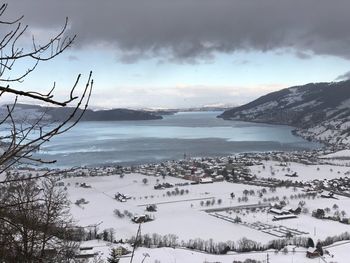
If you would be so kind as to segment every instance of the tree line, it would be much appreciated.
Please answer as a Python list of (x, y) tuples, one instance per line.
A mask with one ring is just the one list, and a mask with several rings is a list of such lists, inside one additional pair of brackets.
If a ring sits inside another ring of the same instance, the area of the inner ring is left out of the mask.
[[(187, 241), (179, 240), (178, 236), (172, 234), (162, 235), (155, 233), (151, 234), (146, 234), (136, 238), (134, 235), (128, 242), (132, 244), (138, 244), (136, 245), (149, 248), (160, 247), (180, 247), (205, 252), (212, 254), (225, 254), (230, 251), (235, 252), (265, 251), (271, 249), (279, 251), (289, 245), (295, 245), (293, 246), (308, 248), (309, 244), (309, 237), (300, 237), (300, 236), (287, 239), (278, 239), (270, 241), (266, 244), (262, 244), (244, 237), (237, 241), (216, 242), (212, 239), (206, 240), (199, 238), (191, 239)], [(319, 241), (320, 245), (327, 246), (339, 241), (350, 240), (350, 232), (345, 232), (339, 235), (335, 235)]]

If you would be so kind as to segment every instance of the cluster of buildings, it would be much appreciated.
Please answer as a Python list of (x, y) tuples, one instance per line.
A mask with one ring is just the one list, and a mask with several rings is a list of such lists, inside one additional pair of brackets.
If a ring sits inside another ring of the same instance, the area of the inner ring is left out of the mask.
[(307, 183), (306, 186), (308, 191), (324, 191), (323, 196), (321, 197), (329, 198), (333, 198), (333, 195), (336, 194), (345, 196), (350, 197), (350, 178), (348, 177), (339, 177), (341, 178), (325, 179), (321, 179), (323, 180), (317, 179), (313, 180)]
[(273, 214), (274, 216), (272, 220), (275, 221), (283, 220), (288, 219), (297, 218), (297, 215), (301, 213), (301, 209), (300, 207), (294, 208), (280, 205), (279, 203), (273, 204), (275, 203), (271, 203), (271, 208), (269, 209), (269, 213)]
[(252, 180), (254, 177), (247, 168), (247, 166), (259, 164), (261, 163), (258, 161), (254, 161), (247, 157), (219, 157), (215, 158), (208, 157), (206, 158), (194, 158), (175, 161), (168, 161), (157, 164), (147, 164), (141, 165), (135, 168), (134, 171), (145, 175), (166, 176), (172, 176), (192, 181), (198, 183), (208, 183), (225, 180), (230, 181), (234, 181), (242, 179), (247, 180)]

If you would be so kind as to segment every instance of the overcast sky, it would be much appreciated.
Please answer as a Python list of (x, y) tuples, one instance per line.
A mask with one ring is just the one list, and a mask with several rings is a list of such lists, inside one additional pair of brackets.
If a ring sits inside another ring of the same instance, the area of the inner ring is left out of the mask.
[(38, 70), (24, 82), (20, 84), (22, 89), (48, 89), (55, 79), (60, 87), (59, 96), (67, 91), (78, 73), (87, 75), (90, 70), (94, 71), (95, 86), (92, 105), (102, 107), (160, 107), (164, 108), (227, 104), (242, 104), (268, 92), (295, 85), (317, 82), (341, 80), (350, 77), (350, 0), (138, 0), (11, 0), (4, 18), (13, 18), (23, 14), (23, 22), (30, 27), (27, 36), (35, 35), (38, 40), (44, 40), (58, 31), (64, 22), (65, 17), (69, 17), (69, 29), (67, 34), (77, 34), (77, 40), (72, 48), (55, 60), (39, 65)]

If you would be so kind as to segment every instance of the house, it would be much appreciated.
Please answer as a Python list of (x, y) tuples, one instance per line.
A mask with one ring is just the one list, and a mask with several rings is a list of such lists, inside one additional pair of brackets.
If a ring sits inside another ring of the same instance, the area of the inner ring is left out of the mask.
[(294, 214), (300, 214), (302, 210), (301, 207), (296, 207), (298, 208), (290, 208), (289, 211)]
[(130, 253), (130, 251), (124, 247), (123, 246), (119, 246), (115, 248), (116, 251), (119, 256), (128, 255), (126, 254)]
[(134, 216), (132, 219), (133, 222), (136, 223), (142, 223), (146, 221), (146, 215), (136, 215), (138, 216)]
[(80, 186), (80, 187), (85, 188), (91, 188), (91, 186), (85, 183), (81, 183)]
[(329, 192), (325, 191), (321, 193), (321, 197), (324, 198), (334, 198), (334, 193), (333, 192)]
[(273, 217), (272, 221), (276, 221), (288, 219), (297, 218), (297, 216), (293, 214), (287, 214), (285, 215), (277, 215)]
[(294, 174), (285, 174), (286, 177), (298, 177), (297, 172), (292, 173)]
[(287, 206), (283, 208), (283, 211), (287, 211), (293, 214), (297, 214), (296, 215), (301, 213), (302, 210), (300, 206), (299, 208), (299, 206), (295, 208), (288, 206)]
[(213, 183), (213, 179), (208, 177), (203, 177), (205, 178), (200, 178), (199, 182), (202, 184), (211, 183)]
[(131, 220), (135, 223), (143, 223), (148, 222), (154, 220), (154, 218), (152, 218), (148, 215), (147, 214), (145, 215), (138, 215), (134, 216)]
[(99, 254), (95, 251), (94, 252), (94, 247), (80, 247), (79, 250), (79, 252), (75, 254), (75, 258), (82, 259), (87, 259), (95, 257), (95, 256)]
[(268, 211), (271, 213), (278, 215), (287, 215), (291, 213), (287, 210), (283, 209), (272, 208)]
[(320, 257), (320, 254), (317, 248), (309, 247), (306, 253), (306, 257), (311, 258), (315, 258)]
[(126, 198), (123, 194), (119, 193), (116, 193), (114, 198), (119, 201), (122, 202), (126, 202)]

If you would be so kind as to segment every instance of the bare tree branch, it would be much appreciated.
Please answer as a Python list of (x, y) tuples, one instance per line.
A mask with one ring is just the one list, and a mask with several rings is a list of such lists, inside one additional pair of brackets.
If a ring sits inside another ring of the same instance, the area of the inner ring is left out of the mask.
[[(75, 35), (71, 37), (65, 35), (68, 24), (68, 17), (65, 21), (61, 30), (46, 42), (42, 43), (37, 42), (35, 36), (31, 36), (31, 44), (24, 47), (20, 46), (28, 31), (28, 25), (22, 26), (23, 16), (7, 21), (3, 18), (8, 5), (3, 3), (0, 7), (0, 24), (3, 34), (0, 38), (0, 99), (7, 95), (14, 97), (13, 103), (1, 108), (0, 117), (0, 181), (0, 261), (9, 262), (48, 262), (47, 248), (55, 248), (56, 252), (55, 262), (59, 262), (59, 258), (65, 263), (67, 252), (73, 245), (67, 245), (68, 229), (71, 229), (72, 224), (68, 211), (69, 204), (63, 191), (54, 187), (62, 171), (48, 170), (35, 175), (22, 173), (11, 174), (12, 168), (16, 169), (18, 165), (29, 163), (33, 165), (43, 164), (48, 165), (57, 161), (53, 160), (46, 160), (35, 155), (44, 143), (74, 127), (82, 118), (89, 104), (93, 86), (92, 71), (88, 76), (85, 84), (80, 89), (81, 75), (77, 76), (72, 87), (67, 93), (67, 98), (60, 100), (55, 99), (56, 81), (47, 93), (35, 90), (29, 91), (23, 88), (22, 82), (34, 71), (40, 63), (54, 59), (72, 45), (76, 37)], [(71, 113), (62, 121), (55, 123), (47, 122), (48, 109), (35, 115), (35, 119), (27, 117), (20, 118), (20, 106), (17, 101), (21, 97), (56, 107), (72, 107)], [(18, 73), (14, 69), (21, 64), (28, 65), (27, 69)]]

